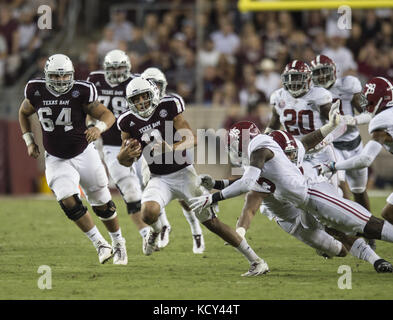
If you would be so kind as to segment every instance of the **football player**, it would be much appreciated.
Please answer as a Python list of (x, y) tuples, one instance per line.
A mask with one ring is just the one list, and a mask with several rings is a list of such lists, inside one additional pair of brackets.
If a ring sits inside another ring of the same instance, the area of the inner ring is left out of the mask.
[[(196, 143), (196, 139), (188, 123), (183, 117), (184, 105), (183, 101), (176, 96), (166, 97), (160, 100), (158, 87), (152, 82), (142, 77), (137, 77), (128, 84), (126, 91), (127, 100), (131, 109), (119, 117), (117, 124), (122, 133), (123, 144), (118, 157), (120, 163), (126, 166), (131, 166), (136, 159), (130, 154), (131, 150), (137, 150), (141, 145), (143, 149), (143, 155), (147, 161), (151, 173), (151, 177), (142, 195), (142, 212), (143, 220), (152, 227), (147, 237), (145, 252), (146, 256), (152, 254), (155, 243), (161, 230), (161, 224), (158, 218), (159, 212), (173, 199), (184, 199), (189, 206), (188, 199), (208, 192), (201, 188), (197, 181), (198, 177), (191, 161), (187, 156), (187, 149), (193, 148)], [(200, 222), (210, 230), (235, 247), (250, 263), (249, 271), (242, 276), (254, 276), (264, 274), (269, 271), (268, 266), (253, 250), (236, 232), (217, 218), (213, 206), (199, 211), (196, 215)]]
[[(332, 95), (333, 101), (340, 100), (340, 112), (343, 116), (342, 118), (346, 121), (347, 129), (344, 134), (333, 141), (337, 162), (354, 156), (362, 151), (363, 147), (357, 125), (370, 123), (371, 115), (367, 112), (363, 112), (366, 101), (365, 101), (360, 81), (355, 76), (346, 76), (342, 78), (336, 78), (336, 64), (328, 57), (323, 55), (319, 55), (311, 61), (312, 81), (315, 86), (327, 89)], [(368, 171), (366, 167), (358, 170), (339, 171), (338, 175), (341, 189), (346, 191), (345, 180), (347, 180), (350, 191), (353, 193), (355, 201), (363, 206), (370, 211), (370, 204), (366, 188), (368, 177)], [(355, 116), (354, 109), (361, 113)], [(345, 198), (350, 198), (348, 194), (344, 192)]]
[[(105, 263), (114, 255), (113, 264), (127, 264), (128, 260), (125, 244), (125, 240), (122, 236), (116, 212), (116, 207), (112, 200), (108, 187), (108, 180), (98, 153), (92, 142), (98, 139), (102, 133), (109, 129), (115, 121), (114, 115), (103, 105), (98, 100), (96, 88), (91, 82), (74, 80), (74, 68), (70, 59), (62, 54), (56, 54), (49, 57), (44, 68), (45, 79), (30, 80), (25, 87), (25, 98), (19, 109), (19, 121), (29, 156), (36, 158), (41, 154), (31, 131), (30, 116), (37, 112), (42, 131), (45, 154), (45, 169), (46, 179), (58, 202), (68, 218), (72, 220), (87, 236), (91, 240), (97, 251), (100, 263)], [(108, 244), (96, 227), (89, 212), (82, 202), (79, 195), (79, 183), (82, 188), (89, 203), (98, 217), (102, 220), (109, 233), (112, 240), (112, 247)], [(95, 126), (87, 128), (85, 124), (86, 114), (98, 120)]]
[[(193, 253), (203, 253), (205, 249), (205, 245), (202, 230), (200, 226), (199, 221), (196, 217), (193, 211), (189, 209), (187, 205), (183, 200), (179, 200), (183, 213), (187, 220), (190, 226), (193, 239)], [(167, 84), (167, 80), (165, 76), (161, 70), (154, 67), (150, 67), (145, 70), (141, 75), (143, 77), (154, 82), (158, 88), (160, 93), (160, 99), (164, 99), (172, 97), (177, 97), (184, 105), (183, 99), (178, 95), (174, 93), (167, 93), (166, 90)], [(160, 240), (164, 240), (164, 235), (165, 234), (161, 233)], [(171, 231), (170, 226), (169, 227), (169, 231)], [(163, 229), (166, 227), (164, 225)]]
[[(140, 210), (141, 209), (142, 181), (140, 178), (142, 175), (143, 157), (130, 168), (124, 167), (118, 162), (117, 158), (122, 142), (120, 132), (115, 124), (111, 128), (102, 134), (102, 146), (103, 160), (107, 168), (109, 174), (121, 194), (126, 205), (128, 214), (140, 233), (143, 240), (149, 230), (149, 226), (143, 222)], [(104, 58), (102, 71), (92, 71), (87, 79), (94, 84), (98, 92), (98, 100), (112, 112), (117, 119), (123, 113), (128, 110), (128, 105), (125, 96), (127, 84), (137, 75), (131, 74), (131, 64), (129, 58), (125, 52), (121, 50), (116, 49), (107, 53)], [(163, 230), (163, 235), (168, 240), (166, 229), (170, 226), (164, 210), (160, 215), (160, 219), (166, 220)], [(89, 127), (94, 125), (95, 121), (88, 116), (87, 123)], [(163, 248), (167, 242), (161, 245)]]
[[(329, 91), (321, 87), (315, 87), (311, 85), (311, 78), (312, 74), (309, 66), (304, 61), (295, 60), (287, 64), (281, 76), (283, 87), (273, 92), (270, 98), (270, 103), (273, 107), (272, 114), (272, 118), (265, 132), (266, 133), (280, 129), (281, 124), (286, 132), (290, 132), (295, 138), (299, 138), (322, 127), (325, 122), (327, 121), (332, 102), (332, 96)], [(327, 143), (313, 153), (309, 152), (304, 160), (316, 165), (322, 162), (333, 161), (335, 158), (334, 150), (331, 144)], [(331, 180), (333, 185), (338, 186), (338, 182), (337, 175), (332, 175)], [(337, 128), (336, 131), (341, 132)]]
[[(373, 265), (376, 271), (380, 273), (388, 272), (392, 272), (393, 268), (391, 264), (377, 255), (365, 241), (364, 239), (357, 237), (349, 237), (335, 230), (328, 229), (328, 232), (337, 237), (340, 241), (338, 241), (326, 232), (323, 227), (313, 216), (289, 203), (284, 201), (279, 201), (274, 197), (274, 193), (263, 199), (263, 194), (255, 191), (251, 191), (246, 194), (246, 198), (242, 213), (237, 223), (236, 231), (243, 237), (248, 229), (252, 220), (259, 207), (262, 214), (266, 215), (271, 221), (273, 218), (282, 229), (299, 240), (316, 249), (317, 253), (326, 258), (330, 258), (334, 256), (343, 257), (347, 255), (347, 250), (353, 255), (358, 258), (366, 261)], [(291, 162), (295, 164), (306, 177), (310, 180), (316, 181), (320, 180), (316, 170), (303, 162), (304, 157), (306, 152), (312, 145), (303, 144), (300, 140), (293, 138), (293, 136), (285, 131), (278, 130), (273, 131), (269, 134), (280, 146)], [(220, 189), (226, 184), (223, 180), (215, 180), (211, 177), (207, 175), (201, 175), (201, 184), (209, 190), (213, 188)], [(315, 131), (308, 135), (316, 135)], [(306, 141), (314, 141), (307, 137)], [(233, 183), (235, 181), (228, 181), (227, 184)]]
[[(302, 175), (299, 169), (293, 165), (279, 145), (272, 137), (261, 133), (253, 123), (241, 122), (232, 126), (229, 132), (230, 141), (229, 150), (240, 157), (244, 157), (249, 161), (249, 165), (241, 178), (219, 192), (190, 199), (190, 207), (197, 212), (226, 199), (234, 197), (252, 190), (262, 193), (264, 199), (272, 192), (277, 200), (289, 202), (313, 215), (319, 221), (330, 228), (335, 229), (349, 235), (361, 235), (368, 238), (393, 242), (393, 225), (387, 221), (375, 217), (366, 209), (357, 203), (344, 198), (339, 194), (336, 188), (327, 182), (320, 182), (308, 181), (306, 177)], [(319, 142), (337, 127), (340, 118), (333, 107), (329, 117), (329, 122), (320, 128), (317, 132), (320, 136)]]
[[(363, 150), (358, 154), (350, 158), (336, 162), (327, 163), (320, 165), (320, 172), (324, 174), (341, 170), (357, 170), (369, 167), (383, 148), (392, 153), (393, 153), (393, 94), (393, 85), (389, 80), (383, 77), (375, 77), (366, 83), (363, 89), (364, 96), (367, 100), (366, 111), (371, 114), (372, 119), (369, 123), (368, 130), (372, 138), (365, 146)], [(393, 224), (393, 192), (387, 199), (387, 203), (382, 212), (382, 217)]]

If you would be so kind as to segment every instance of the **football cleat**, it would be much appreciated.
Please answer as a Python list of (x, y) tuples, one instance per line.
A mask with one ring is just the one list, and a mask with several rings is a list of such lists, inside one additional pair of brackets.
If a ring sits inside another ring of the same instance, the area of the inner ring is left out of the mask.
[(250, 266), (250, 270), (245, 273), (241, 275), (243, 276), (256, 276), (265, 274), (269, 272), (270, 271), (268, 266), (266, 262), (262, 259), (258, 260), (259, 261), (253, 262)]
[(392, 264), (387, 261), (383, 259), (379, 259), (374, 263), (374, 267), (378, 274), (379, 273), (391, 273), (393, 272), (393, 268)]
[(169, 235), (171, 231), (171, 227), (168, 225), (164, 225), (162, 228), (158, 241), (158, 247), (159, 249), (163, 248), (167, 246), (169, 242)]
[(317, 255), (318, 255), (326, 259), (331, 259), (334, 257), (320, 250), (316, 249), (316, 251)]
[(193, 235), (193, 253), (196, 254), (201, 254), (203, 253), (205, 249), (204, 238), (202, 234), (197, 234), (199, 235)]
[(100, 240), (95, 243), (94, 244), (94, 245), (96, 248), (100, 263), (103, 264), (109, 260), (112, 256), (113, 255), (112, 251), (112, 247), (105, 241), (100, 241)]
[(160, 233), (155, 233), (151, 227), (149, 231), (146, 235), (143, 240), (143, 253), (146, 255), (151, 255), (153, 251), (156, 251), (157, 245), (158, 237)]
[(124, 238), (122, 238), (122, 239), (114, 241), (112, 245), (113, 259), (113, 264), (126, 265), (127, 265), (128, 261), (128, 258), (125, 243), (126, 242)]

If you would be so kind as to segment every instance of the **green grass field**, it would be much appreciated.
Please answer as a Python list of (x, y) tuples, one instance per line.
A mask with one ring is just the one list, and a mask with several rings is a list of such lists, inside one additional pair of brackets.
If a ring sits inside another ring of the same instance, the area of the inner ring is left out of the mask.
[[(372, 265), (351, 256), (326, 260), (315, 254), (315, 251), (284, 232), (273, 222), (258, 213), (247, 235), (249, 243), (259, 255), (268, 262), (271, 272), (263, 277), (244, 278), (239, 275), (248, 270), (248, 262), (232, 247), (224, 245), (222, 240), (203, 227), (207, 251), (202, 255), (193, 255), (192, 250), (192, 241), (189, 227), (177, 203), (173, 201), (166, 210), (172, 226), (169, 246), (151, 256), (143, 256), (141, 246), (141, 237), (125, 212), (125, 207), (120, 198), (115, 197), (123, 233), (127, 241), (129, 264), (125, 266), (114, 266), (111, 262), (100, 266), (94, 247), (72, 222), (67, 219), (55, 200), (38, 200), (31, 198), (1, 198), (0, 249), (0, 299), (158, 299), (208, 299), (260, 300), (265, 299), (393, 299), (393, 274), (376, 274)], [(221, 202), (219, 218), (234, 227), (244, 200), (238, 199)], [(38, 289), (37, 282), (41, 275), (37, 272), (40, 265), (49, 265), (52, 271), (52, 290)], [(343, 290), (338, 288), (337, 282), (341, 275), (337, 272), (340, 265), (349, 265), (352, 271), (352, 289)], [(377, 241), (377, 253), (387, 260), (393, 261), (393, 244)], [(377, 217), (385, 203), (385, 198), (372, 198), (373, 211)], [(109, 240), (102, 223), (94, 216), (103, 235)]]

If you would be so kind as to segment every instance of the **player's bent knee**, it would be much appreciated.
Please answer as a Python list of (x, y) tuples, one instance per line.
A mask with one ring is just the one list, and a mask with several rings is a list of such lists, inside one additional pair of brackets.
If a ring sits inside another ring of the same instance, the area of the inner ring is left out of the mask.
[(145, 223), (150, 225), (155, 222), (156, 222), (160, 213), (161, 209), (160, 204), (154, 201), (149, 201), (144, 203), (143, 202), (141, 209), (142, 215), (142, 219)]
[(116, 207), (113, 201), (111, 199), (105, 206), (106, 207), (102, 208), (97, 206), (92, 206), (93, 210), (99, 218), (100, 220), (105, 221), (114, 219), (117, 216), (116, 211)]
[(87, 211), (87, 207), (85, 207), (77, 194), (75, 194), (71, 197), (74, 199), (74, 205), (71, 206), (67, 203), (70, 202), (64, 199), (59, 201), (59, 203), (66, 215), (70, 220), (75, 221), (79, 220), (81, 217), (85, 215)]
[(129, 214), (134, 214), (140, 211), (141, 211), (141, 201), (139, 200), (140, 201), (130, 202), (126, 202), (127, 208), (128, 215)]

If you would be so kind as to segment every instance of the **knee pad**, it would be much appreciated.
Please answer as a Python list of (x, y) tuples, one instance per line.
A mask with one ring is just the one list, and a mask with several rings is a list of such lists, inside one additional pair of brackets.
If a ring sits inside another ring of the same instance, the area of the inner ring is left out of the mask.
[(140, 211), (141, 209), (141, 201), (139, 200), (140, 201), (130, 202), (126, 202), (128, 214), (134, 214)]
[(116, 211), (116, 207), (113, 201), (111, 200), (106, 204), (106, 208), (104, 209), (99, 209), (95, 206), (91, 207), (93, 208), (93, 210), (99, 218), (100, 220), (105, 221), (114, 219), (117, 216)]
[(82, 202), (77, 194), (74, 194), (73, 196), (76, 202), (75, 206), (71, 208), (67, 208), (60, 199), (59, 203), (66, 215), (70, 220), (75, 221), (81, 218), (87, 211), (87, 207), (83, 206)]

